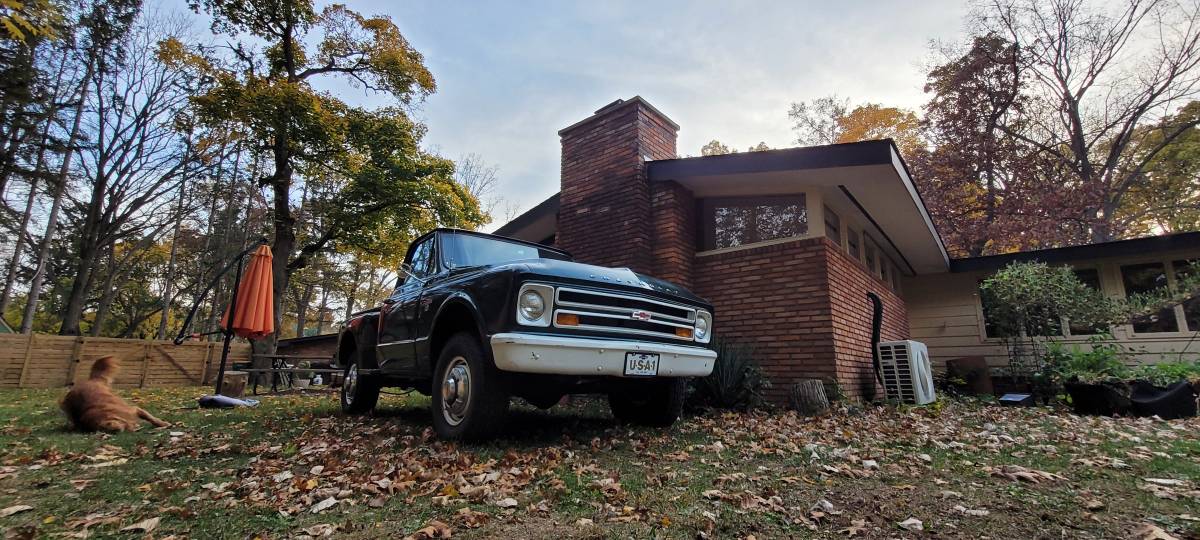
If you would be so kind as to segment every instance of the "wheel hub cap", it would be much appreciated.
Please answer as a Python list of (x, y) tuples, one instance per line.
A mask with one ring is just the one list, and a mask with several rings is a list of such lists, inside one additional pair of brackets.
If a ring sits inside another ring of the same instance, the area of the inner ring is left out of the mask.
[(461, 357), (456, 357), (449, 363), (442, 381), (441, 392), (443, 414), (446, 421), (451, 425), (456, 425), (462, 422), (465, 417), (471, 396), (471, 376), (469, 367), (465, 359)]

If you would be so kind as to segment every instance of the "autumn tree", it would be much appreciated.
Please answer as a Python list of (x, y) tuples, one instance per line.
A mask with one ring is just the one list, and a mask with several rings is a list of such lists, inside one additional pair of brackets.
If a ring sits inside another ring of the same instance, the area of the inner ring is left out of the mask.
[(719, 141), (714, 139), (701, 148), (701, 155), (706, 156), (723, 155), (737, 152), (737, 149), (732, 149)]
[[(1133, 234), (1144, 235), (1200, 230), (1200, 127), (1192, 127), (1161, 147), (1144, 168), (1144, 178), (1131, 187), (1117, 213), (1116, 220), (1122, 228)], [(1194, 123), (1200, 115), (1200, 101), (1193, 101), (1171, 116), (1153, 125), (1143, 127), (1138, 133), (1135, 153), (1154, 151), (1164, 138), (1172, 134), (1175, 126)]]
[(914, 163), (920, 172), (915, 179), (949, 250), (956, 255), (976, 256), (1023, 247), (1014, 242), (1023, 223), (1022, 216), (1036, 202), (1030, 200), (1031, 193), (1019, 193), (1026, 151), (1023, 145), (1005, 133), (1005, 129), (1020, 129), (1023, 104), (1021, 71), (1017, 46), (999, 36), (991, 34), (974, 38), (966, 52), (950, 52), (946, 62), (932, 67), (924, 90), (931, 96), (925, 107), (924, 131), (932, 148), (927, 157)]
[[(341, 5), (330, 5), (318, 14), (309, 0), (192, 0), (193, 9), (206, 11), (213, 19), (212, 30), (236, 40), (228, 57), (197, 60), (194, 55), (181, 59), (217, 78), (215, 89), (194, 99), (198, 110), (210, 123), (235, 124), (247, 132), (256, 150), (267, 153), (270, 167), (257, 181), (271, 191), (274, 308), (279, 317), (291, 274), (307, 265), (316, 252), (332, 247), (364, 249), (395, 248), (389, 241), (409, 239), (420, 230), (444, 222), (469, 227), (483, 219), (475, 199), (453, 179), (453, 163), (420, 150), (424, 127), (410, 119), (403, 107), (435, 91), (435, 83), (422, 58), (387, 17), (365, 17)], [(293, 203), (298, 180), (322, 176), (335, 177), (342, 181), (321, 232), (298, 244)], [(349, 105), (332, 94), (313, 88), (316, 81), (335, 78), (393, 100), (394, 106), (372, 109)], [(260, 344), (260, 350), (274, 351), (274, 336)], [(263, 42), (261, 50), (246, 42)]]

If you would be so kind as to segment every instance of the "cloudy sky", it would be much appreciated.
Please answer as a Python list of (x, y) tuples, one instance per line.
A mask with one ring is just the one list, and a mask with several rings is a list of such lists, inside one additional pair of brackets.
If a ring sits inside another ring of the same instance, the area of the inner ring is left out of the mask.
[(349, 0), (350, 7), (366, 14), (388, 14), (426, 59), (439, 88), (416, 112), (429, 129), (427, 144), (451, 158), (474, 152), (499, 169), (501, 194), (525, 210), (559, 189), (559, 130), (615, 99), (641, 95), (680, 125), (679, 154), (697, 156), (702, 145), (715, 138), (742, 150), (763, 140), (771, 147), (790, 146), (793, 139), (787, 114), (790, 103), (835, 94), (853, 99), (915, 108), (924, 100), (921, 88), (931, 42), (961, 40), (966, 9), (962, 0), (839, 2), (560, 1), (497, 2)]

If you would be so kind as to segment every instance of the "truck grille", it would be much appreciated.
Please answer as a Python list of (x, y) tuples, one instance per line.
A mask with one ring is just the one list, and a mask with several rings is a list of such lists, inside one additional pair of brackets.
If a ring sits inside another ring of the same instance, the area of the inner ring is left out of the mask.
[[(676, 334), (676, 328), (692, 329), (696, 319), (696, 309), (686, 306), (617, 293), (566, 288), (558, 288), (556, 294), (555, 321), (558, 314), (571, 314), (579, 316), (579, 324), (564, 328), (583, 329), (671, 338), (683, 341), (692, 341), (691, 337), (682, 337)], [(635, 312), (649, 313), (649, 319), (639, 320), (632, 317)]]

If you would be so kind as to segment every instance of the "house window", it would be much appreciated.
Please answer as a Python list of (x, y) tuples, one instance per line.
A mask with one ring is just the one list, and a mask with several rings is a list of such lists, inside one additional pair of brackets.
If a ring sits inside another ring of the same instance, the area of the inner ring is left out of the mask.
[[(1195, 332), (1200, 330), (1200, 295), (1191, 297), (1191, 298), (1183, 302), (1182, 309), (1185, 322), (1187, 327), (1187, 331)], [(1194, 259), (1192, 260), (1180, 260), (1172, 261), (1172, 265), (1174, 273), (1176, 284), (1189, 277), (1198, 269), (1195, 265), (1200, 264), (1200, 259)]]
[(840, 247), (842, 243), (841, 241), (840, 220), (839, 216), (826, 206), (824, 209), (824, 221), (827, 238), (828, 237), (836, 244)]
[(869, 236), (865, 234), (863, 235), (864, 241), (865, 263), (869, 272), (874, 274), (878, 272), (876, 264), (877, 258), (877, 250), (874, 243)]
[[(1126, 296), (1148, 292), (1168, 285), (1168, 275), (1165, 265), (1160, 262), (1147, 263), (1121, 266), (1120, 270)], [(1132, 324), (1135, 333), (1154, 333), (1175, 332), (1179, 330), (1173, 307), (1168, 307), (1156, 313), (1135, 319)]]
[(807, 213), (804, 194), (782, 197), (713, 199), (705, 200), (706, 225), (705, 230), (705, 249), (728, 248), (778, 239), (802, 236), (808, 233)]
[(861, 260), (860, 245), (860, 238), (858, 233), (852, 229), (847, 229), (847, 247), (849, 255), (856, 260)]
[[(1074, 273), (1078, 280), (1088, 287), (1096, 291), (1102, 291), (1099, 273), (1098, 269), (1075, 269)], [(1068, 328), (1072, 336), (1101, 334), (1106, 330), (1102, 327), (1071, 323), (1068, 321)]]

